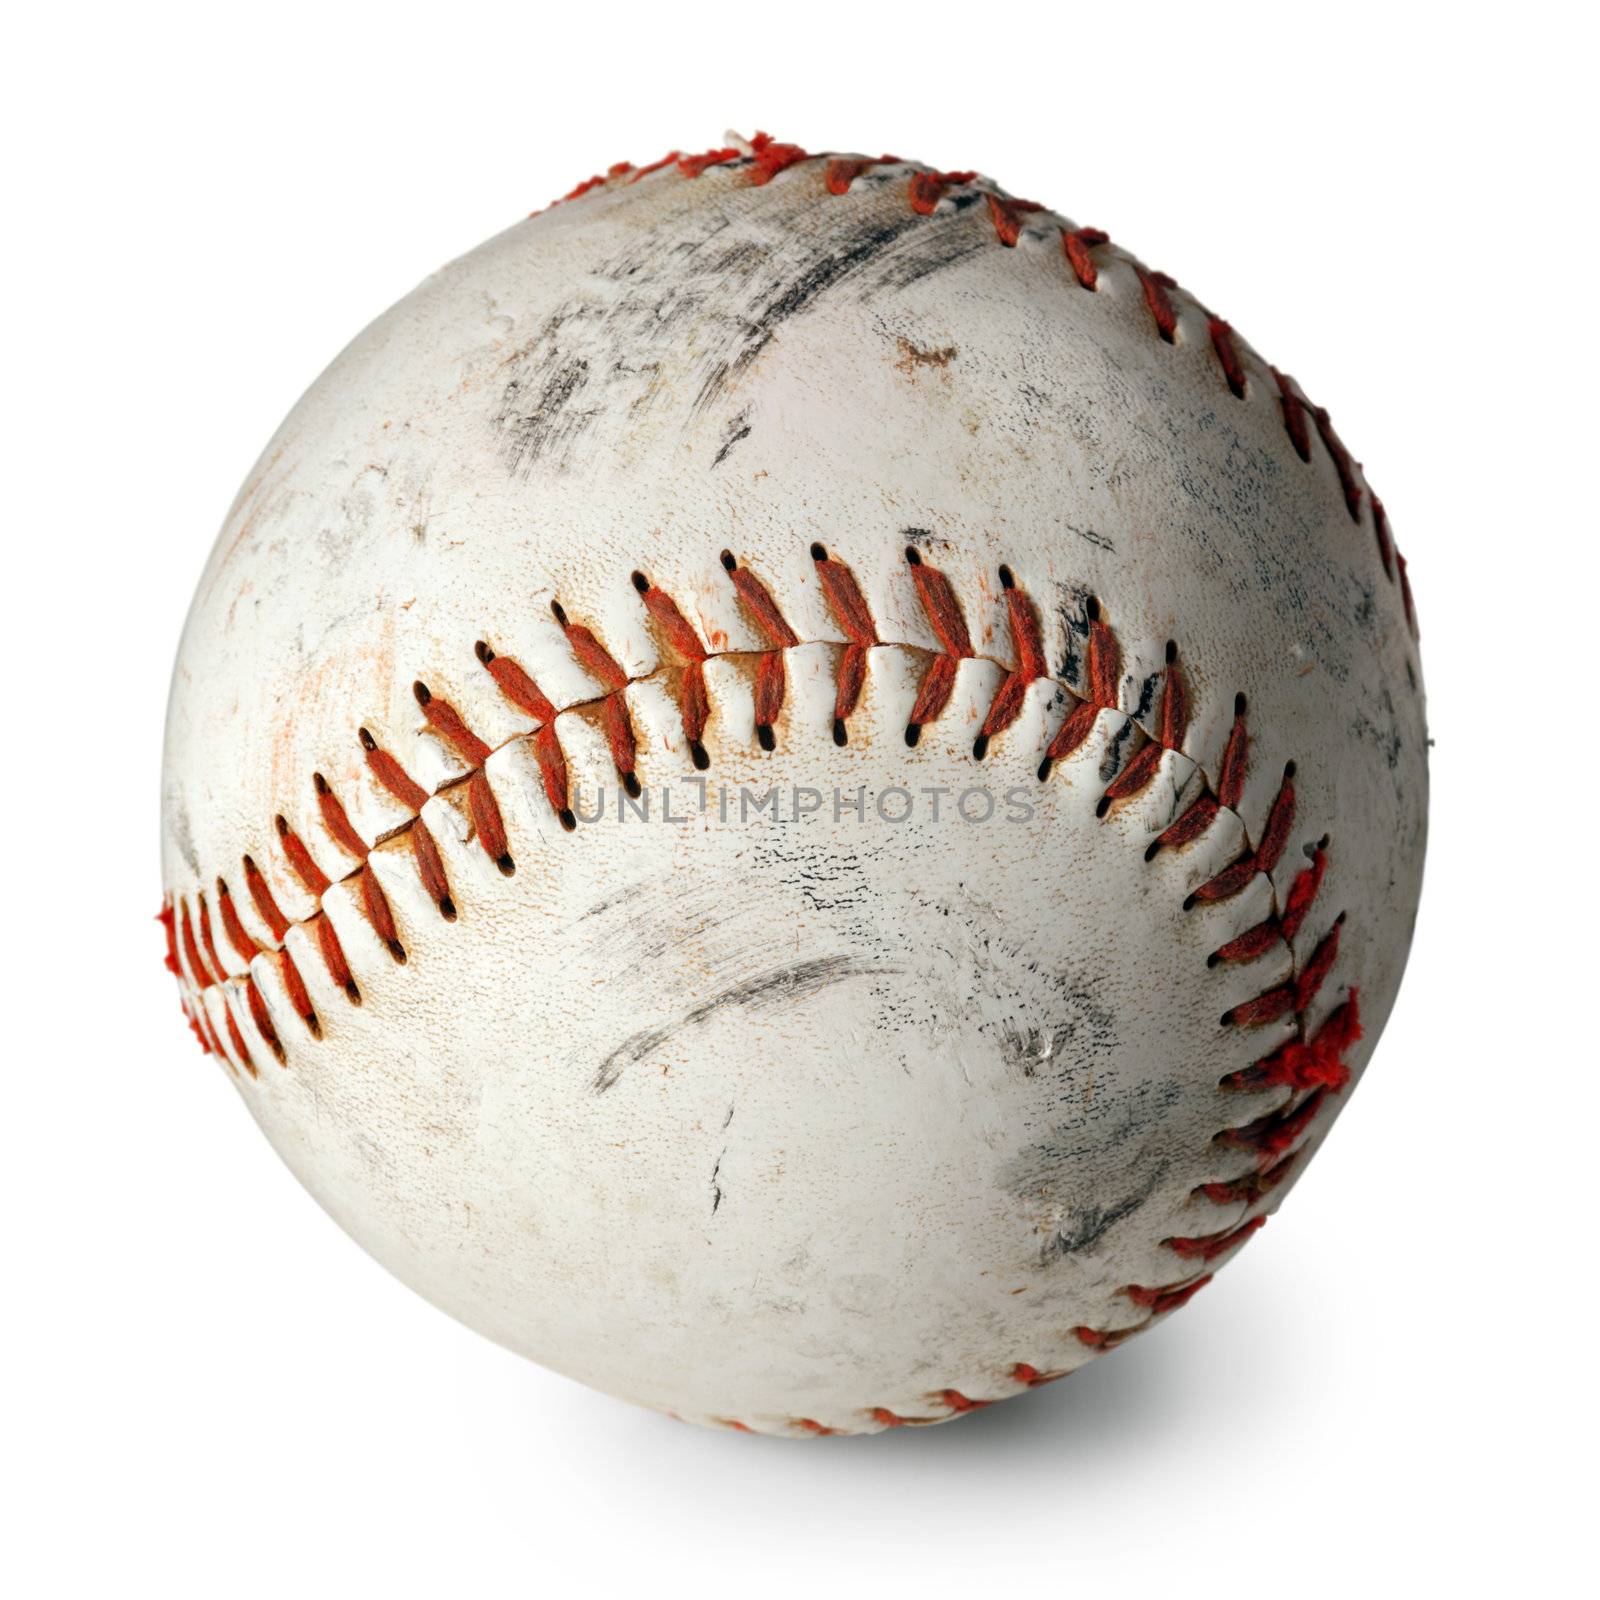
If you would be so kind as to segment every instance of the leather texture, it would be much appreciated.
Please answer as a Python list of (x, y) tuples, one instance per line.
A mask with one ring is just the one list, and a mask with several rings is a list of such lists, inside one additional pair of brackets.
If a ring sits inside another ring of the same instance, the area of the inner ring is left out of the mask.
[[(1419, 888), (1426, 823), (1426, 740), (1417, 648), (1362, 477), (1357, 517), (1319, 430), (1301, 461), (1273, 370), (1240, 339), (1245, 395), (1230, 393), (1202, 307), (1174, 288), (1175, 338), (1160, 338), (1136, 262), (1101, 244), (1093, 293), (1070, 270), (1058, 214), (1026, 211), (1014, 248), (999, 239), (984, 179), (947, 183), (927, 215), (907, 203), (910, 163), (871, 164), (837, 195), (811, 158), (758, 183), (740, 158), (699, 173), (627, 173), (517, 225), (436, 274), (359, 336), (302, 398), (249, 475), (202, 577), (179, 652), (167, 727), (163, 847), (166, 895), (192, 929), (206, 912), (210, 948), (179, 940), (184, 1002), (226, 1059), (261, 1129), (328, 1212), (397, 1276), (477, 1330), (592, 1386), (687, 1418), (780, 1433), (855, 1431), (949, 1416), (1070, 1369), (1152, 1318), (1231, 1252), (1184, 1257), (1170, 1241), (1226, 1236), (1279, 1204), (1350, 1092), (1327, 1093), (1292, 1142), (1293, 1169), (1258, 1198), (1206, 1196), (1282, 1158), (1216, 1136), (1305, 1103), (1306, 1089), (1223, 1087), (1222, 1079), (1315, 1032), (1357, 990), (1365, 1037), (1344, 1058), (1359, 1077), (1400, 985)], [(946, 578), (971, 639), (948, 701), (911, 746), (905, 730), (941, 641), (913, 562)], [(532, 717), (486, 671), (480, 641), (544, 692), (582, 821), (566, 828), (549, 799)], [(877, 633), (839, 744), (838, 677), (848, 643), (813, 549), (852, 573)], [(1041, 780), (1044, 752), (1089, 689), (1087, 647), (1096, 610), (1120, 649), (1116, 702)], [(417, 683), (478, 736), (514, 871), (481, 849), (464, 756), (421, 710)], [(447, 920), (418, 875), (412, 810), (376, 779), (360, 730), (423, 788), (455, 915)], [(683, 725), (684, 671), (639, 583), (669, 595), (707, 651), (702, 769)], [(988, 710), (1022, 657), (1008, 610), (1014, 589), (1036, 615), (1046, 671), (1025, 685), (1020, 715), (973, 755)], [(1280, 858), (1233, 896), (1185, 906), (1194, 892), (1260, 843), (1292, 762), (1293, 823)], [(1188, 698), (1187, 724), (1139, 792), (1104, 806), (1106, 788), (1160, 729), (1172, 642)], [(1218, 785), (1241, 695), (1250, 748), (1237, 801), (1178, 849), (1149, 846)], [(1279, 913), (1324, 839), (1327, 872), (1297, 932), (1248, 962), (1207, 957)], [(772, 643), (723, 556), (760, 582), (787, 625), (781, 710), (764, 738), (756, 705)], [(1340, 917), (1336, 962), (1306, 1004), (1255, 1027), (1218, 1019), (1299, 977)], [(625, 809), (604, 706), (619, 698), (637, 746), (638, 803)], [(360, 887), (369, 872), (384, 891), (405, 961), (376, 932)], [(610, 690), (573, 645), (585, 627), (629, 681)], [(247, 855), (291, 926), (281, 939), (246, 888)], [(331, 923), (360, 1001), (334, 981), (315, 929)], [(331, 830), (317, 779), (372, 851), (364, 860)], [(316, 893), (285, 853), (292, 833), (332, 885)], [(285, 946), (316, 1011), (313, 1033), (285, 983)], [(220, 882), (257, 954), (223, 936)], [(281, 1061), (248, 1000), (264, 1002)]]

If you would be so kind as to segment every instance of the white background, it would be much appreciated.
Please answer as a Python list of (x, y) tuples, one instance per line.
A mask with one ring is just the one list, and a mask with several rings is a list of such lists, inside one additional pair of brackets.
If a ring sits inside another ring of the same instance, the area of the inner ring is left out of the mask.
[[(1593, 1524), (1594, 1077), (1595, 320), (1590, 52), (1545, 5), (1498, 7), (1300, 6), (694, 8), (297, 5), (32, 9), (7, 24), (4, 441), (5, 986), (0, 1578), (16, 1596), (1074, 1593), (1341, 1593), (1408, 1580), (1549, 1591)], [(1111, 234), (1180, 278), (1325, 403), (1386, 502), (1415, 579), (1435, 741), (1433, 839), (1411, 973), (1366, 1085), (1281, 1218), (1183, 1315), (1063, 1384), (943, 1428), (804, 1445), (695, 1431), (576, 1388), (459, 1329), (383, 1274), (300, 1191), (184, 1028), (159, 954), (156, 802), (165, 678), (192, 585), (235, 486), (286, 408), (346, 338), (429, 270), (613, 161), (721, 143), (724, 127), (980, 170)]]

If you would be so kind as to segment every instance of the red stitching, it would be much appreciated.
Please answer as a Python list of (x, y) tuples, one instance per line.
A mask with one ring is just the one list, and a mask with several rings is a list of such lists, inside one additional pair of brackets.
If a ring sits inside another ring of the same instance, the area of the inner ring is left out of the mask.
[(1136, 1285), (1127, 1286), (1121, 1292), (1135, 1304), (1150, 1311), (1153, 1318), (1185, 1306), (1192, 1297), (1212, 1281), (1213, 1274), (1208, 1273), (1200, 1277), (1175, 1286), (1159, 1286), (1148, 1287)]
[(1159, 337), (1166, 343), (1176, 342), (1177, 314), (1167, 291), (1177, 288), (1176, 281), (1167, 274), (1149, 270), (1136, 263), (1134, 269), (1140, 281), (1145, 301), (1154, 320)]
[(874, 621), (856, 580), (847, 565), (830, 558), (822, 544), (812, 544), (811, 551), (821, 586), (833, 614), (850, 641), (841, 658), (837, 681), (834, 720), (834, 737), (837, 744), (847, 744), (847, 721), (857, 706), (865, 681), (867, 651), (880, 643)]
[(1234, 1229), (1197, 1237), (1170, 1237), (1162, 1241), (1165, 1247), (1182, 1257), (1209, 1262), (1232, 1249), (1266, 1224), (1268, 1219), (1263, 1215), (1256, 1215)]
[(224, 1011), (230, 1043), (250, 1076), (255, 1079), (258, 1075), (258, 1070), (233, 1013), (232, 1009), (225, 1004)]
[(211, 968), (219, 981), (227, 976), (227, 970), (218, 953), (214, 940), (208, 905), (204, 894), (200, 892), (197, 896), (199, 930), (201, 943)]
[(740, 566), (730, 552), (723, 551), (721, 560), (747, 613), (772, 646), (757, 657), (754, 702), (756, 730), (759, 744), (767, 751), (775, 748), (774, 725), (780, 713), (786, 690), (784, 651), (801, 643), (763, 584), (747, 569)]
[(219, 908), (228, 938), (239, 957), (247, 964), (259, 953), (260, 948), (244, 929), (233, 903), (229, 890), (223, 880), (218, 877), (216, 884)]
[(182, 977), (181, 968), (179, 964), (176, 928), (176, 911), (171, 899), (165, 899), (156, 919), (163, 927), (165, 939), (165, 965), (167, 970), (175, 976)]
[(1270, 1165), (1273, 1158), (1286, 1152), (1298, 1139), (1318, 1113), (1330, 1090), (1320, 1085), (1302, 1102), (1291, 1101), (1243, 1126), (1220, 1131), (1213, 1142), (1255, 1151), (1264, 1165)]
[(1015, 247), (1021, 235), (1024, 216), (1044, 210), (1039, 203), (1000, 196), (993, 193), (986, 193), (986, 198), (996, 235), (1001, 244), (1008, 247)]
[(268, 927), (274, 939), (281, 945), (290, 925), (290, 921), (280, 909), (251, 855), (242, 857), (242, 867), (245, 875), (246, 887), (257, 910)]
[(366, 754), (368, 766), (383, 787), (404, 806), (413, 813), (419, 813), (429, 798), (428, 793), (408, 775), (394, 757), (380, 748), (369, 731), (364, 726), (358, 730), (358, 737)]
[(677, 695), (682, 725), (694, 765), (702, 771), (710, 764), (702, 742), (710, 713), (709, 699), (704, 680), (704, 667), (708, 657), (706, 649), (671, 597), (655, 586), (642, 573), (635, 571), (632, 580), (671, 655), (676, 657)]
[(247, 975), (244, 981), (247, 1003), (253, 1020), (260, 1034), (281, 1065), (286, 1065), (286, 1054), (271, 1019), (263, 998), (252, 976)]
[(1351, 1075), (1343, 1057), (1362, 1036), (1357, 989), (1351, 989), (1349, 998), (1331, 1013), (1311, 1040), (1293, 1039), (1254, 1065), (1224, 1077), (1223, 1088), (1256, 1091), (1278, 1086), (1305, 1091), (1323, 1086), (1334, 1091), (1344, 1087)]
[(905, 551), (919, 601), (944, 654), (935, 655), (921, 684), (906, 730), (906, 743), (913, 746), (918, 742), (921, 727), (937, 719), (947, 705), (953, 691), (960, 660), (972, 658), (973, 652), (966, 623), (949, 581), (942, 572), (926, 564), (913, 546)]
[(343, 806), (331, 789), (321, 772), (313, 774), (313, 786), (317, 799), (319, 811), (325, 826), (340, 847), (357, 860), (365, 861), (371, 850), (351, 824)]
[(1086, 696), (1068, 715), (1047, 750), (1040, 769), (1041, 778), (1047, 776), (1050, 766), (1069, 755), (1088, 737), (1101, 710), (1117, 710), (1121, 678), (1120, 648), (1108, 624), (1102, 619), (1098, 600), (1091, 597), (1087, 603)]
[(1233, 1180), (1215, 1181), (1199, 1185), (1194, 1193), (1219, 1205), (1242, 1203), (1248, 1206), (1256, 1203), (1274, 1190), (1286, 1177), (1297, 1158), (1297, 1153), (1291, 1153), (1274, 1164), (1262, 1169), (1254, 1169)]
[(977, 174), (972, 171), (939, 172), (935, 171), (917, 171), (912, 174), (909, 184), (909, 197), (912, 210), (921, 215), (933, 214), (946, 189), (951, 187), (971, 184)]
[(331, 885), (331, 880), (317, 866), (303, 842), (290, 828), (285, 818), (280, 814), (275, 819), (280, 845), (293, 871), (309, 894), (319, 899)]
[(360, 993), (346, 961), (332, 921), (325, 910), (314, 922), (319, 948), (331, 979), (336, 987), (343, 989), (351, 1003), (360, 1003)]
[(285, 948), (276, 952), (277, 960), (287, 996), (292, 1007), (301, 1017), (314, 1037), (321, 1037), (320, 1023), (298, 967), (289, 951)]
[(1027, 595), (1017, 586), (1009, 567), (1000, 566), (999, 576), (1005, 598), (1011, 633), (1019, 664), (1006, 677), (990, 706), (974, 745), (974, 758), (981, 760), (985, 756), (990, 739), (1011, 726), (1020, 715), (1029, 685), (1047, 675), (1041, 626), (1036, 610)]
[(1098, 272), (1096, 264), (1090, 252), (1092, 248), (1108, 244), (1109, 236), (1103, 231), (1092, 227), (1073, 230), (1061, 229), (1061, 239), (1064, 254), (1079, 284), (1086, 290), (1095, 291), (1098, 286)]

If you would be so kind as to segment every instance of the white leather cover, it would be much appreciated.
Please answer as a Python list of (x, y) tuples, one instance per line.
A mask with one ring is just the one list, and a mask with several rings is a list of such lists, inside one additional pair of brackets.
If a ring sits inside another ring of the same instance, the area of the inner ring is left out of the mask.
[[(1283, 1198), (1360, 1074), (1397, 992), (1417, 901), (1427, 809), (1423, 695), (1403, 576), (1364, 480), (1299, 392), (1191, 299), (1056, 213), (991, 204), (996, 186), (899, 163), (760, 162), (761, 147), (698, 172), (629, 170), (512, 228), (436, 274), (359, 336), (298, 403), (249, 476), (202, 577), (176, 665), (167, 732), (162, 859), (184, 1005), (284, 1160), (339, 1223), (404, 1281), (484, 1334), (589, 1384), (689, 1419), (795, 1434), (941, 1419), (1066, 1371), (1177, 1305)], [(870, 618), (854, 702), (840, 720), (849, 579)], [(617, 726), (633, 738), (638, 802), (620, 819)], [(969, 637), (965, 656), (934, 625), (940, 574)], [(905, 731), (935, 669), (950, 693), (911, 745)], [(489, 663), (514, 663), (558, 716), (509, 695)], [(442, 912), (414, 840), (419, 810), (449, 890)], [(564, 827), (546, 778), (562, 762), (577, 811), (601, 816)], [(1084, 700), (1083, 739), (1039, 774), (1048, 747)], [(973, 752), (998, 695), (1018, 671), (1010, 719)], [(702, 665), (676, 645), (662, 596), (703, 647)], [(704, 682), (698, 767), (683, 709)], [(1196, 804), (1194, 838), (1149, 848)], [(1248, 959), (1207, 959), (1266, 923)], [(1133, 792), (1104, 797), (1152, 740)], [(1241, 859), (1229, 893), (1190, 898)], [(1038, 662), (1013, 622), (1036, 619)]]

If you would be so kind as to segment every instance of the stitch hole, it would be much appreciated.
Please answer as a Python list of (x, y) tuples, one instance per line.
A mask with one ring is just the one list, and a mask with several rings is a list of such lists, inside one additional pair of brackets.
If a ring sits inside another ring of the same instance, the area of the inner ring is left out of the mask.
[(689, 748), (693, 764), (697, 770), (703, 771), (709, 768), (709, 756), (700, 740), (690, 740)]
[(724, 549), (720, 554), (719, 559), (725, 570), (731, 572), (737, 569), (737, 563), (730, 550)]
[(281, 839), (289, 833), (289, 826), (284, 816), (280, 813), (274, 817), (274, 826)]
[(440, 898), (437, 903), (439, 911), (444, 920), (451, 922), (455, 921), (457, 917), (457, 911), (452, 898), (447, 894)]
[(1165, 662), (1169, 667), (1176, 662), (1178, 654), (1178, 648), (1174, 640), (1168, 639), (1165, 645)]
[(989, 741), (987, 735), (981, 732), (975, 738), (972, 752), (973, 760), (981, 762), (987, 753)]
[(398, 939), (386, 941), (388, 951), (397, 964), (406, 965), (407, 957), (405, 949)]
[(560, 626), (565, 630), (568, 626), (568, 618), (559, 600), (551, 599), (551, 611)]
[(346, 983), (344, 987), (347, 998), (352, 1005), (362, 1005), (362, 996), (355, 979), (351, 978)]
[(1234, 714), (1237, 719), (1245, 716), (1247, 708), (1247, 698), (1243, 692), (1236, 694), (1234, 702)]
[(911, 722), (905, 729), (905, 742), (908, 748), (915, 748), (918, 744), (920, 737), (920, 725)]
[[(575, 830), (577, 825), (575, 816), (570, 808), (564, 808), (557, 813), (560, 824), (564, 830), (570, 832)], [(506, 867), (502, 866), (501, 870), (509, 876), (510, 874)], [(508, 862), (510, 857), (505, 857), (501, 859)]]
[(376, 742), (367, 728), (361, 726), (358, 730), (358, 737), (363, 749), (369, 752), (376, 750)]
[(632, 771), (623, 775), (623, 788), (630, 798), (638, 799), (642, 791), (638, 778)]
[(1213, 951), (1206, 957), (1206, 964), (1208, 968), (1213, 969), (1217, 967), (1221, 961), (1221, 957), (1219, 951)]
[(810, 555), (814, 562), (820, 563), (828, 560), (827, 550), (820, 542), (813, 542), (810, 548)]
[(1108, 813), (1111, 807), (1112, 802), (1109, 796), (1103, 795), (1097, 804), (1095, 814), (1097, 818), (1104, 818)]
[(1052, 760), (1047, 754), (1041, 761), (1037, 771), (1038, 781), (1043, 782), (1047, 780), (1052, 769)]
[(413, 693), (419, 705), (425, 708), (431, 701), (432, 697), (431, 693), (421, 681), (417, 680), (413, 684)]
[(763, 751), (770, 752), (775, 751), (775, 739), (773, 729), (770, 724), (764, 723), (757, 726), (756, 731), (759, 746)]
[(1012, 572), (1008, 565), (1002, 564), (998, 569), (998, 578), (1003, 589), (1010, 590), (1015, 589), (1015, 580)]
[(1144, 859), (1147, 863), (1152, 862), (1162, 849), (1161, 840), (1158, 835), (1147, 847), (1144, 853)]
[(642, 572), (635, 570), (631, 575), (630, 580), (637, 591), (641, 594), (647, 594), (651, 587), (650, 582)]
[(1190, 893), (1184, 900), (1182, 904), (1182, 909), (1186, 912), (1192, 910), (1198, 902), (1198, 896), (1194, 893)]
[(1101, 620), (1102, 612), (1101, 604), (1098, 597), (1091, 595), (1086, 598), (1085, 605), (1085, 614), (1088, 621), (1092, 623)]
[(1284, 767), (1283, 777), (1285, 782), (1293, 780), (1296, 774), (1296, 764), (1294, 760), (1289, 760)]
[(842, 719), (836, 718), (833, 724), (833, 738), (836, 745), (842, 747), (848, 745), (848, 736), (846, 726)]
[(912, 546), (907, 546), (904, 553), (907, 563), (914, 567), (919, 566), (923, 563), (919, 552)]
[(496, 654), (486, 641), (481, 639), (475, 642), (474, 649), (477, 658), (486, 668), (496, 658)]

